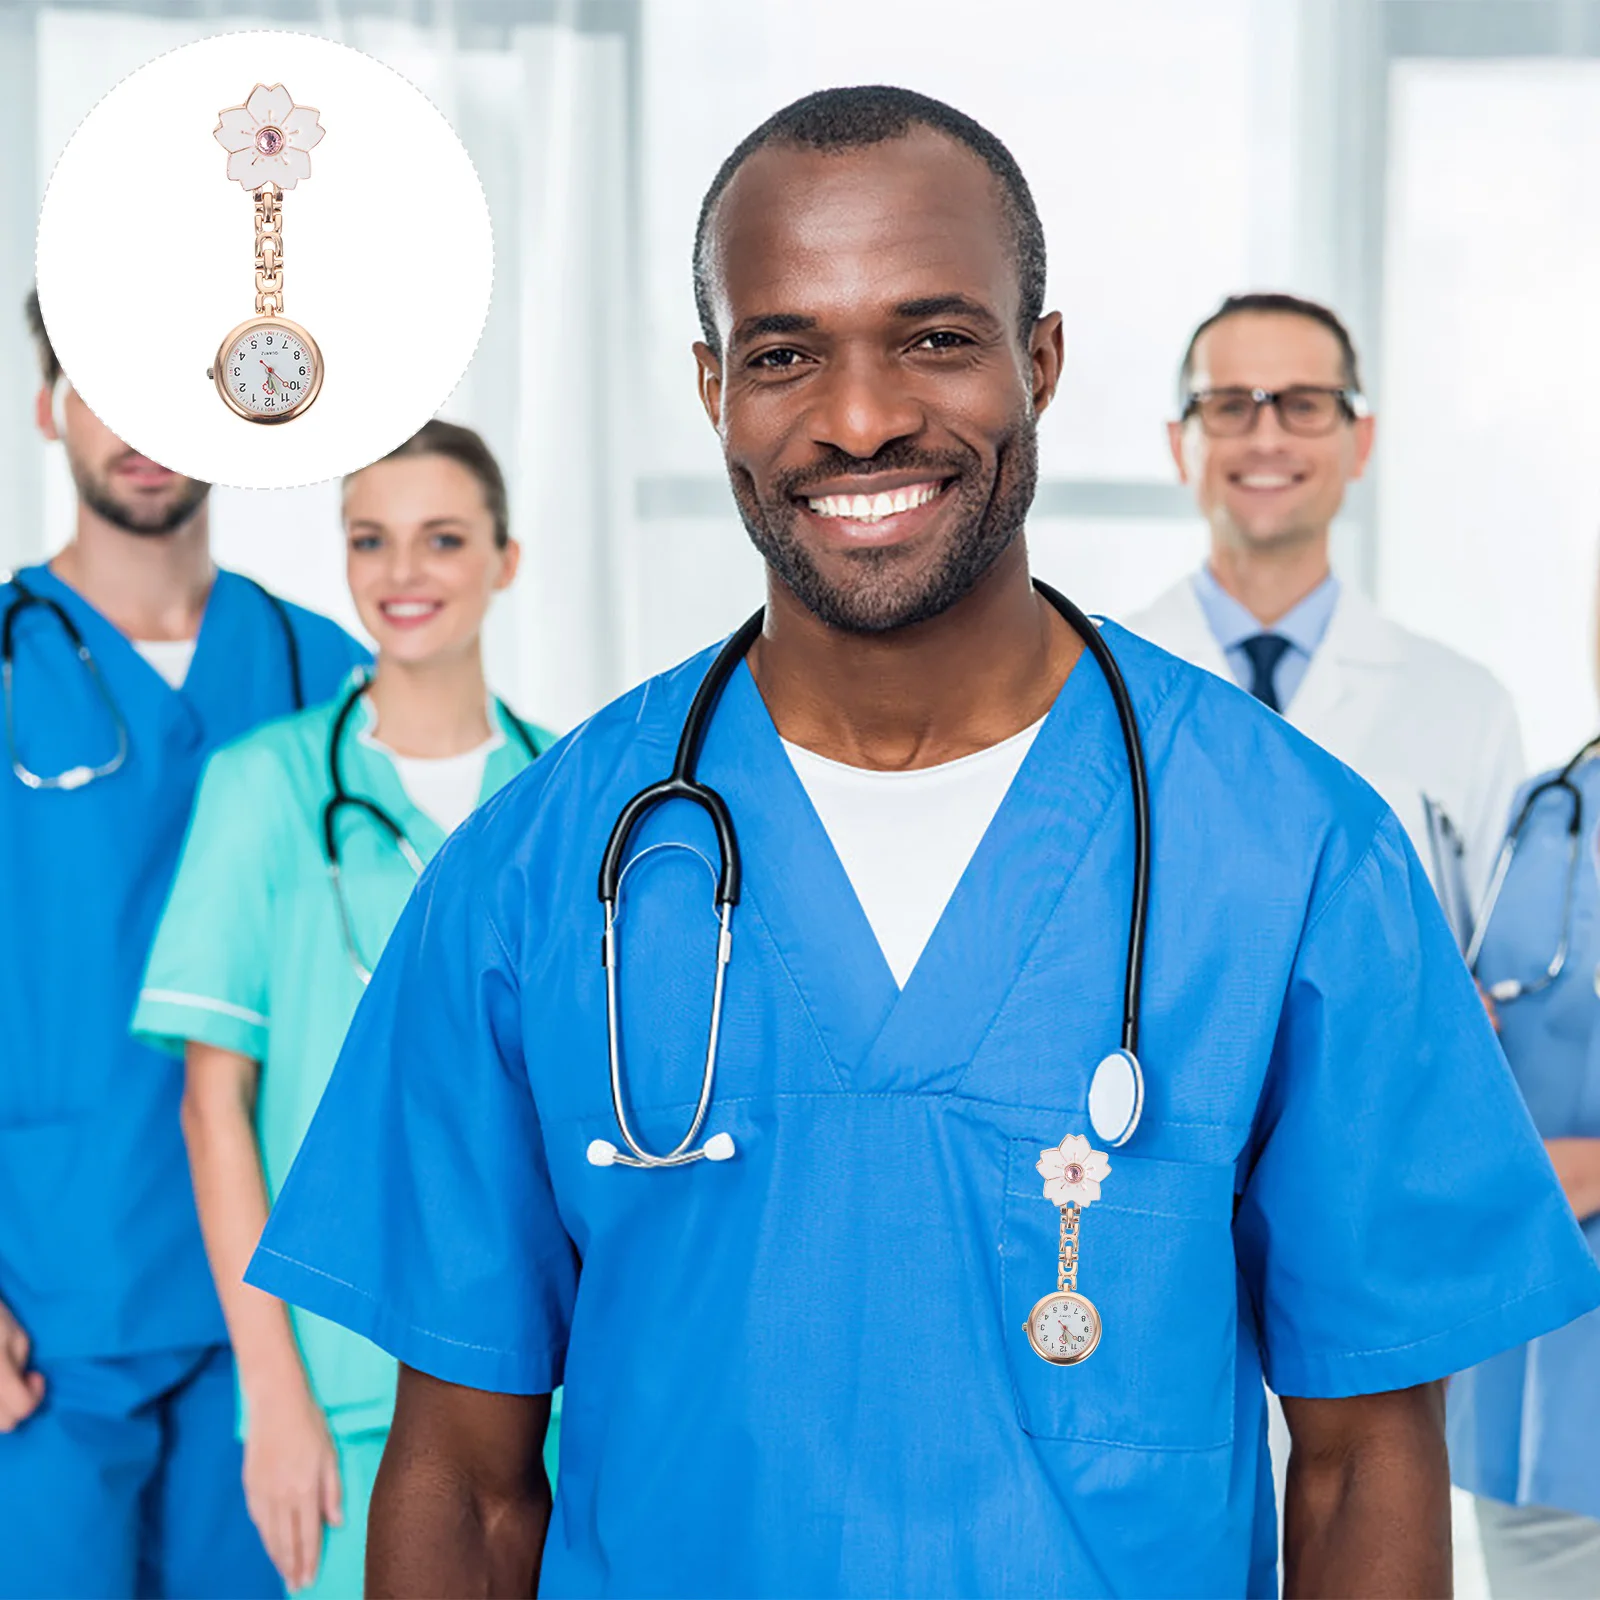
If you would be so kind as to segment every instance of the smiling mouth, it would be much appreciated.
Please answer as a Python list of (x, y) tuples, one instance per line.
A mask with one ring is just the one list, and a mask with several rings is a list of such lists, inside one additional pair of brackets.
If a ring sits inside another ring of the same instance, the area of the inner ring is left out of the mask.
[(403, 623), (415, 623), (430, 618), (442, 609), (442, 602), (426, 601), (392, 601), (380, 603), (379, 610), (387, 621)]
[(872, 525), (927, 504), (939, 496), (947, 486), (947, 480), (929, 480), (871, 494), (833, 494), (816, 497), (805, 497), (804, 504), (816, 516), (867, 525)]
[(1236, 474), (1231, 480), (1236, 486), (1253, 491), (1274, 491), (1292, 487), (1302, 482), (1301, 474), (1267, 473), (1258, 473)]
[(162, 483), (176, 476), (170, 470), (140, 455), (133, 455), (123, 459), (116, 468), (119, 475), (144, 484)]

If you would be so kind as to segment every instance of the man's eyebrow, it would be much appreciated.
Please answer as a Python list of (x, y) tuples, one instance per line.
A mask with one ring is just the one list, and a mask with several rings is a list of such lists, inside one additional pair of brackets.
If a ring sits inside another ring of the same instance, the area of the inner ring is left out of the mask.
[(944, 315), (962, 316), (998, 328), (1001, 322), (991, 310), (980, 302), (958, 293), (925, 297), (900, 303), (894, 307), (894, 315), (899, 319), (914, 320)]
[(770, 313), (746, 318), (735, 326), (730, 337), (730, 343), (737, 344), (768, 335), (790, 334), (813, 330), (817, 327), (817, 318), (795, 313)]

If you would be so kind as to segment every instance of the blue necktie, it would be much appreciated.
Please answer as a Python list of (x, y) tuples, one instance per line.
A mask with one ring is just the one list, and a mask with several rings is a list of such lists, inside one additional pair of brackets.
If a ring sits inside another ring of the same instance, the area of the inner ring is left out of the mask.
[(1252, 678), (1249, 688), (1251, 694), (1276, 713), (1281, 711), (1274, 680), (1276, 668), (1291, 647), (1290, 641), (1283, 636), (1271, 633), (1261, 633), (1245, 639), (1239, 644), (1251, 663)]

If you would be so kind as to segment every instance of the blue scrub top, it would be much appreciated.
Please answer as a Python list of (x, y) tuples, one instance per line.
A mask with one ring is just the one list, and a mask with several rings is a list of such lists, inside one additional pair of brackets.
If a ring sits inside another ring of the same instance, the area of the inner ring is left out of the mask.
[[(1497, 1356), (1457, 1378), (1449, 1392), (1449, 1434), (1453, 1475), (1461, 1487), (1507, 1503), (1551, 1506), (1600, 1520), (1600, 1312), (1593, 1313)], [(1600, 955), (1600, 886), (1596, 857), (1600, 832), (1600, 764), (1592, 760), (1572, 775), (1583, 799), (1583, 826), (1566, 965), (1556, 983), (1501, 1007), (1501, 1043), (1542, 1137), (1600, 1138), (1600, 1000), (1595, 991)], [(1547, 968), (1558, 946), (1568, 866), (1571, 797), (1559, 791), (1545, 795), (1530, 818), (1484, 940), (1478, 971), (1485, 984), (1512, 977), (1531, 983)], [(1600, 1213), (1582, 1223), (1590, 1248), (1600, 1259)], [(1516, 796), (1512, 816), (1520, 809), (1529, 788)]]
[[(745, 668), (736, 672), (708, 733), (700, 770), (725, 795), (742, 836), (744, 870), (709, 1131), (733, 1135), (736, 1157), (665, 1172), (588, 1165), (589, 1141), (617, 1137), (609, 1096), (596, 872), (615, 812), (634, 791), (665, 774), (708, 655), (639, 688), (560, 743), (444, 846), (398, 924), (248, 1275), (251, 1282), (359, 1330), (417, 1369), (478, 1389), (538, 1393), (566, 1381), (562, 1468), (540, 1583), (545, 1594), (1262, 1594), (1275, 1592), (1275, 1545), (1261, 1377), (1291, 1396), (1347, 1396), (1431, 1381), (1600, 1303), (1600, 1275), (1566, 1207), (1426, 880), (1396, 820), (1363, 782), (1239, 690), (1108, 624), (1143, 729), (1156, 820), (1143, 1042), (1148, 1091), (1143, 1123), (1082, 1216), (1079, 1288), (1100, 1307), (1104, 1339), (1082, 1366), (1047, 1366), (1022, 1331), (1031, 1305), (1056, 1286), (1060, 1215), (1035, 1168), (1042, 1149), (1087, 1131), (1091, 1069), (1118, 1041), (1132, 861), (1132, 809), (1121, 733), (1106, 684), (1088, 655), (1071, 674), (902, 993)], [(623, 1033), (636, 1123), (656, 1149), (678, 1140), (699, 1092), (716, 938), (707, 865), (683, 850), (658, 850), (629, 873), (621, 912)], [(702, 813), (680, 804), (657, 814), (635, 840), (716, 849)]]
[[(0, 766), (0, 1212), (0, 1297), (30, 1334), (37, 1360), (117, 1356), (203, 1345), (226, 1339), (199, 1233), (178, 1119), (181, 1079), (155, 1051), (130, 1039), (128, 1030), (149, 945), (174, 870), (201, 767), (211, 750), (293, 707), (285, 632), (267, 597), (246, 579), (223, 571), (216, 578), (185, 684), (174, 691), (111, 623), (44, 566), (17, 575), (29, 589), (62, 605), (78, 627), (129, 730), (129, 755), (120, 771), (75, 791), (33, 791)], [(116, 728), (56, 617), (33, 605), (16, 616), (14, 681), (17, 755), (43, 775), (112, 755)], [(362, 651), (339, 627), (314, 613), (288, 605), (308, 700), (329, 697)], [(0, 586), (0, 616), (18, 596), (9, 582)]]

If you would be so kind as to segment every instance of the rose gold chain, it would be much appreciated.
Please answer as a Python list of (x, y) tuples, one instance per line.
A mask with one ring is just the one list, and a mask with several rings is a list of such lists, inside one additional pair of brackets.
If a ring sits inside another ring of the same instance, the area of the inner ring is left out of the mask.
[(269, 182), (255, 192), (255, 245), (256, 311), (262, 315), (281, 316), (283, 311), (283, 253), (281, 191)]
[(1079, 1207), (1075, 1204), (1062, 1207), (1060, 1212), (1061, 1220), (1058, 1277), (1058, 1291), (1076, 1291), (1080, 1214)]

